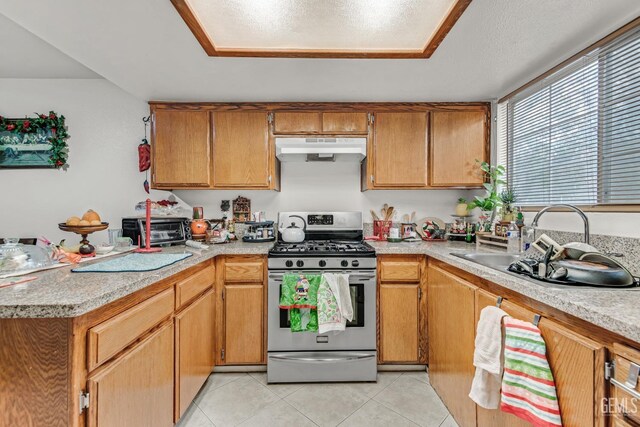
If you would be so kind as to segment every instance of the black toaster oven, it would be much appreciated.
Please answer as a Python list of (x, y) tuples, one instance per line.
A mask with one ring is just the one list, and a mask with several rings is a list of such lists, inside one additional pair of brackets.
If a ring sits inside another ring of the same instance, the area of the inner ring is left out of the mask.
[[(191, 239), (190, 219), (185, 217), (151, 217), (151, 226), (150, 224), (151, 233), (150, 240), (151, 246), (156, 246), (178, 244), (184, 244), (187, 240)], [(146, 217), (126, 217), (122, 219), (122, 228), (124, 237), (130, 237), (135, 245), (140, 243), (144, 244), (146, 236)]]

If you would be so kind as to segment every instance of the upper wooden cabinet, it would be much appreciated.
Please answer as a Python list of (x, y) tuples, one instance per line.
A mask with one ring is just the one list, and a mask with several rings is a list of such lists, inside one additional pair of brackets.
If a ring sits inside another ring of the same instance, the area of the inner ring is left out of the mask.
[(309, 135), (320, 134), (337, 135), (360, 134), (366, 135), (368, 132), (368, 113), (364, 112), (274, 112), (273, 134), (292, 134)]
[(428, 127), (428, 112), (386, 112), (376, 113), (373, 128), (372, 146), (369, 150), (368, 168), (370, 176), (368, 178), (370, 188), (424, 188), (428, 187), (427, 174)]
[(367, 137), (367, 159), (362, 163), (361, 190), (392, 189), (480, 188), (484, 180), (475, 160), (486, 161), (489, 157), (490, 112), (488, 103), (359, 103), (350, 104), (316, 103), (191, 104), (150, 102), (153, 124), (151, 137), (152, 149), (152, 187), (160, 189), (280, 189), (280, 162), (276, 159), (275, 136)]
[(270, 113), (266, 111), (211, 111), (197, 107), (190, 109), (157, 108), (152, 106), (153, 123), (152, 140), (152, 188), (165, 189), (183, 188), (198, 189), (279, 189), (279, 170), (275, 154), (275, 149), (270, 133)]
[(274, 125), (273, 130), (274, 134), (316, 134), (321, 132), (322, 128), (322, 115), (318, 112), (276, 112), (274, 115)]
[(271, 188), (273, 177), (272, 171), (275, 160), (275, 153), (271, 145), (269, 135), (269, 117), (267, 112), (213, 112), (212, 117), (213, 141), (213, 188)]
[(152, 187), (160, 189), (187, 188), (209, 188), (212, 184), (212, 163), (209, 112), (203, 111), (152, 110), (152, 131), (151, 135), (152, 149)]
[(341, 113), (333, 112), (322, 113), (322, 127), (323, 133), (332, 134), (368, 134), (368, 114), (364, 112), (343, 112)]
[(488, 161), (488, 137), (487, 111), (461, 111), (449, 112), (433, 111), (431, 116), (430, 167), (430, 185), (434, 187), (480, 187), (483, 183), (483, 176), (476, 161)]

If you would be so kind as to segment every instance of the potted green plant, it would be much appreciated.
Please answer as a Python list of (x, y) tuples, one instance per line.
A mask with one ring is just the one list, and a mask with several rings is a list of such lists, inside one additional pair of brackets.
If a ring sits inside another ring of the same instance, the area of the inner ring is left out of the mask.
[(516, 221), (515, 213), (514, 204), (517, 200), (517, 196), (514, 190), (510, 187), (504, 189), (500, 194), (501, 204), (502, 202), (501, 213), (502, 221), (507, 222)]
[(482, 211), (480, 217), (480, 231), (491, 232), (491, 227), (495, 220), (498, 207), (501, 205), (502, 201), (498, 192), (498, 187), (507, 183), (503, 178), (505, 173), (505, 169), (503, 165), (493, 166), (486, 162), (476, 162), (480, 164), (480, 168), (484, 175), (486, 182), (482, 185), (485, 189), (485, 193), (484, 197), (476, 196), (470, 206), (473, 208), (477, 207)]
[(455, 210), (457, 216), (464, 216), (468, 215), (469, 207), (468, 203), (466, 199), (461, 197), (460, 199), (459, 197)]

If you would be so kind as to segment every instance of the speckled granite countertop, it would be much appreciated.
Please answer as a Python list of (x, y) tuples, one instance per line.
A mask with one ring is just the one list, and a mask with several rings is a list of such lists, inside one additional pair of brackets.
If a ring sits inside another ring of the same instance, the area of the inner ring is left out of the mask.
[[(218, 255), (235, 254), (266, 254), (272, 244), (268, 243), (259, 244), (233, 243), (225, 245), (213, 245), (207, 250), (198, 250), (182, 247), (174, 247), (164, 250), (172, 253), (192, 252), (192, 256), (183, 261), (156, 271), (137, 273), (72, 273), (70, 266), (37, 274), (38, 280), (0, 290), (0, 318), (23, 317), (71, 317), (81, 315)], [(370, 242), (379, 254), (423, 254), (495, 283), (537, 301), (640, 343), (640, 288), (629, 290), (612, 290), (589, 288), (556, 287), (541, 285), (505, 272), (501, 272), (452, 255), (451, 253), (476, 252), (475, 246), (459, 242), (436, 242), (402, 243)], [(492, 252), (485, 249), (480, 252)]]
[(235, 242), (230, 244), (212, 245), (206, 250), (200, 250), (179, 246), (162, 249), (166, 253), (193, 253), (191, 257), (177, 263), (155, 271), (126, 273), (73, 273), (70, 266), (35, 273), (29, 276), (38, 276), (35, 281), (0, 289), (0, 318), (18, 318), (41, 317), (49, 318), (66, 317), (74, 317), (88, 312), (116, 300), (218, 255), (249, 254), (266, 254), (274, 243), (249, 243)]
[[(536, 283), (518, 276), (503, 272), (451, 255), (452, 252), (476, 252), (475, 246), (460, 242), (436, 242), (402, 243), (370, 242), (378, 254), (424, 254), (497, 284), (544, 304), (640, 343), (640, 288), (626, 289), (602, 289), (587, 287), (556, 286)], [(478, 252), (493, 252), (485, 249)]]

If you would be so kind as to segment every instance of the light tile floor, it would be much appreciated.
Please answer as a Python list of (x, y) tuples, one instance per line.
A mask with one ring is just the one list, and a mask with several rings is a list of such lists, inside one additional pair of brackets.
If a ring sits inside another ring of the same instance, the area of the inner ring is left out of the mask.
[(268, 386), (265, 372), (259, 373), (216, 373), (211, 375), (176, 427), (207, 427), (246, 426), (273, 427), (341, 426), (345, 427), (364, 426), (394, 426), (457, 427), (456, 423), (430, 385), (427, 372), (379, 372), (377, 383), (276, 384)]

